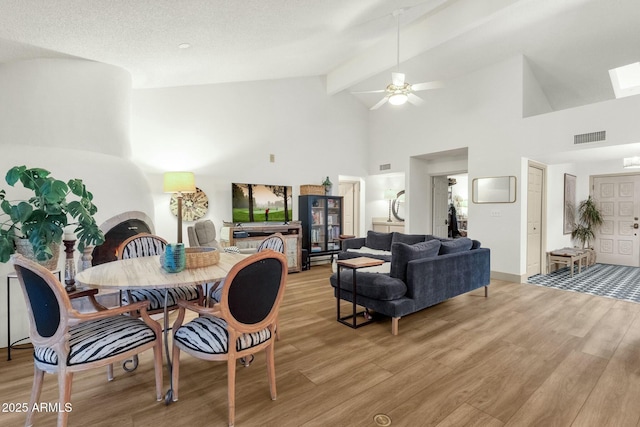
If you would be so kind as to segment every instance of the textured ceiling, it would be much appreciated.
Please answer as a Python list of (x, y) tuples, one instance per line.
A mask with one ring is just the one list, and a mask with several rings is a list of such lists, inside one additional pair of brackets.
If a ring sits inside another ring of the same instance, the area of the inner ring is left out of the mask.
[[(384, 88), (396, 61), (396, 22), (391, 13), (401, 7), (401, 67), (410, 82), (451, 79), (516, 54), (525, 56), (555, 110), (614, 98), (607, 71), (611, 68), (640, 60), (640, 2), (636, 0), (239, 0), (3, 0), (0, 4), (0, 63), (35, 57), (80, 57), (119, 66), (131, 72), (135, 88), (190, 85), (309, 76), (327, 76), (327, 92)], [(374, 95), (357, 95), (364, 104), (371, 105), (379, 98)], [(178, 49), (179, 43), (190, 43), (191, 49)]]

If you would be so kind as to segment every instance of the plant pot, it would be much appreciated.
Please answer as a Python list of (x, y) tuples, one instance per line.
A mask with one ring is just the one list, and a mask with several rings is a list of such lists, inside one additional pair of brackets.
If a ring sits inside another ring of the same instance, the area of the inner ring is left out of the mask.
[(43, 261), (36, 260), (32, 245), (31, 244), (28, 239), (16, 239), (15, 242), (16, 248), (16, 252), (22, 255), (31, 260), (36, 262), (49, 270), (53, 271), (58, 269), (58, 263), (60, 252), (60, 245), (56, 243), (51, 243), (49, 246), (54, 256), (49, 260)]

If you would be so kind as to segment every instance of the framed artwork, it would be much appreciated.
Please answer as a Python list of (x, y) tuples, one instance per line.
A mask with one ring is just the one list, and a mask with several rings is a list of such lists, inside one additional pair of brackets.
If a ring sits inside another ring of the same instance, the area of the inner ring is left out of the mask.
[[(208, 197), (200, 188), (196, 187), (196, 193), (184, 193), (182, 203), (182, 219), (185, 221), (195, 221), (203, 217), (206, 213), (208, 209)], [(173, 215), (177, 216), (178, 206), (178, 199), (176, 194), (172, 194), (170, 201), (170, 210)]]
[(563, 216), (563, 234), (569, 234), (573, 231), (575, 222), (576, 198), (576, 176), (564, 173), (564, 193)]

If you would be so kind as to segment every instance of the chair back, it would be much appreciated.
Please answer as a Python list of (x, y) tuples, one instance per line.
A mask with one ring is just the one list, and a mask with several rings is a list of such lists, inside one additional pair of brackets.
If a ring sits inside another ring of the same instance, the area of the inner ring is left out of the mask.
[(118, 260), (159, 255), (163, 253), (167, 244), (166, 240), (158, 236), (146, 233), (140, 233), (129, 238), (122, 242), (118, 248), (116, 256)]
[(250, 256), (236, 264), (227, 275), (221, 297), (220, 305), (223, 316), (231, 327), (240, 332), (245, 333), (257, 332), (276, 322), (277, 315), (284, 292), (288, 270), (286, 257), (282, 254), (272, 251), (263, 251)]
[(257, 252), (260, 252), (264, 250), (269, 249), (276, 251), (276, 252), (285, 253), (285, 243), (283, 235), (280, 233), (275, 233), (266, 239), (261, 242), (257, 248)]
[(189, 246), (194, 247), (202, 246), (205, 247), (212, 247), (220, 249), (220, 245), (216, 238), (216, 231), (214, 223), (210, 220), (201, 220), (195, 222), (193, 226), (189, 226), (187, 230)]
[(10, 258), (16, 272), (26, 303), (30, 325), (30, 336), (34, 345), (44, 344), (53, 338), (64, 333), (67, 321), (67, 312), (72, 308), (69, 299), (63, 286), (51, 271), (19, 254), (15, 254)]

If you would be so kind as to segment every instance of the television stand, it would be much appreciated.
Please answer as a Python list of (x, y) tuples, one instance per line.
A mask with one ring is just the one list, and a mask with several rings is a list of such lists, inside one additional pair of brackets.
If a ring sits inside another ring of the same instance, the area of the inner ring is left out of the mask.
[[(228, 229), (228, 240), (221, 237), (221, 242), (222, 246), (235, 246), (241, 249), (256, 249), (264, 239), (275, 233), (281, 233), (285, 240), (287, 263), (288, 261), (289, 272), (300, 272), (302, 269), (302, 230), (300, 221), (292, 221), (288, 223), (281, 223), (277, 222), (271, 223), (245, 223), (241, 224), (225, 223), (223, 227)], [(224, 236), (224, 230), (221, 234)]]

